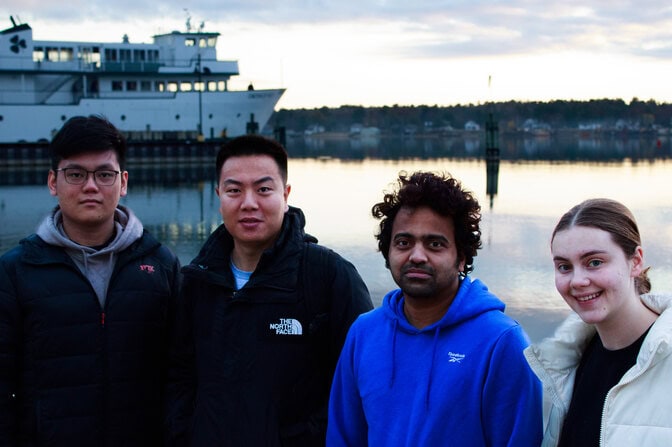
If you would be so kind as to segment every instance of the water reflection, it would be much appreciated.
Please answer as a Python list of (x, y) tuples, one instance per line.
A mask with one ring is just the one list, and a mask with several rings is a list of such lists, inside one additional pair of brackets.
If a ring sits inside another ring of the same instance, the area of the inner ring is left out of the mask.
[[(307, 231), (352, 261), (362, 274), (377, 303), (394, 284), (373, 239), (377, 223), (370, 215), (371, 206), (380, 200), (384, 190), (389, 190), (399, 171), (429, 170), (450, 172), (475, 194), (483, 206), (483, 247), (475, 260), (474, 276), (482, 279), (507, 305), (508, 312), (520, 320), (534, 339), (547, 335), (569, 310), (555, 290), (548, 241), (551, 230), (562, 213), (585, 198), (603, 196), (620, 200), (634, 211), (639, 221), (645, 248), (646, 263), (650, 266), (654, 291), (672, 290), (672, 195), (669, 191), (669, 174), (672, 166), (668, 141), (659, 145), (642, 141), (636, 145), (621, 140), (622, 145), (587, 143), (567, 149), (537, 139), (511, 147), (511, 139), (500, 138), (500, 157), (487, 158), (482, 153), (486, 144), (479, 139), (468, 140), (410, 137), (393, 141), (381, 138), (378, 146), (367, 141), (323, 140), (314, 144), (307, 139), (300, 144), (288, 143), (290, 155), (289, 180), (292, 185), (289, 203), (303, 209), (307, 217)], [(210, 233), (220, 222), (212, 162), (205, 164), (129, 165), (129, 195), (122, 201), (137, 213), (146, 227), (178, 254), (183, 263), (190, 261)], [(46, 172), (44, 168), (0, 169), (0, 253), (4, 253), (35, 228), (40, 219), (56, 202), (46, 187)], [(586, 157), (581, 162), (567, 157)]]
[[(501, 159), (513, 161), (576, 161), (621, 162), (626, 159), (635, 161), (671, 159), (672, 155), (670, 140), (667, 136), (660, 136), (653, 134), (623, 134), (613, 133), (587, 137), (575, 132), (559, 132), (552, 136), (536, 136), (518, 133), (500, 135), (498, 145)], [(368, 158), (377, 159), (442, 158), (483, 158), (486, 146), (484, 135), (480, 133), (468, 134), (458, 136), (448, 136), (366, 137), (350, 138), (346, 136), (336, 137), (323, 137), (318, 136), (291, 138), (287, 144), (292, 156), (296, 158), (329, 157), (352, 160), (360, 160)]]

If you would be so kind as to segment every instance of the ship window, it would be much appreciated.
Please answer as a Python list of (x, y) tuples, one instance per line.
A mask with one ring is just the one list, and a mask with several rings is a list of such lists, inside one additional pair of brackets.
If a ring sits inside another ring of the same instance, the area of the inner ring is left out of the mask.
[(215, 47), (216, 45), (217, 38), (215, 37), (209, 37), (208, 40), (208, 46), (211, 47)]
[(122, 62), (130, 62), (131, 60), (131, 53), (130, 49), (120, 49), (119, 52), (119, 60)]
[(137, 81), (126, 81), (126, 90), (129, 91), (137, 91)]
[(151, 91), (151, 82), (149, 81), (141, 81), (140, 86), (141, 91)]
[(226, 91), (226, 86), (225, 81), (218, 81), (218, 90), (221, 91)]
[(92, 50), (90, 47), (80, 47), (78, 56), (80, 60), (81, 60), (85, 63), (90, 63)]
[(161, 92), (165, 91), (165, 83), (164, 85), (163, 81), (156, 81), (155, 84), (155, 90)]
[(169, 81), (171, 82), (168, 82), (168, 91), (171, 92), (177, 92), (178, 90), (178, 86), (177, 82), (173, 81)]
[(46, 60), (53, 61), (58, 61), (59, 53), (59, 52), (58, 48), (48, 47), (46, 49), (46, 53), (47, 55)]
[(205, 38), (200, 38), (199, 41), (199, 47), (203, 48), (207, 46), (207, 43)]
[(196, 42), (194, 38), (187, 38), (185, 41), (185, 46), (190, 47), (195, 46)]
[(71, 61), (74, 59), (73, 54), (74, 53), (72, 48), (62, 48), (61, 47), (59, 60), (63, 62)]
[(193, 87), (191, 83), (189, 82), (181, 82), (180, 85), (180, 91), (189, 92), (187, 91), (192, 91)]
[(216, 91), (217, 89), (217, 83), (214, 81), (209, 81), (207, 84), (208, 91)]
[(135, 63), (136, 62), (144, 62), (145, 60), (145, 51), (143, 50), (134, 50), (134, 54), (133, 54)]
[(194, 90), (199, 91), (204, 91), (204, 83), (202, 82), (195, 82), (194, 85)]
[(148, 50), (147, 54), (149, 63), (150, 62), (157, 62), (159, 58), (159, 55), (158, 50)]
[(109, 62), (112, 62), (117, 61), (117, 50), (115, 49), (106, 48), (104, 53), (105, 55), (105, 60)]
[(118, 80), (113, 80), (112, 83), (112, 91), (122, 91), (123, 89), (123, 82)]
[(44, 60), (45, 54), (43, 47), (34, 47), (33, 54), (33, 61), (36, 62), (40, 62)]
[(100, 51), (99, 47), (93, 47), (91, 57), (91, 63), (95, 65), (96, 67), (100, 67), (101, 59)]

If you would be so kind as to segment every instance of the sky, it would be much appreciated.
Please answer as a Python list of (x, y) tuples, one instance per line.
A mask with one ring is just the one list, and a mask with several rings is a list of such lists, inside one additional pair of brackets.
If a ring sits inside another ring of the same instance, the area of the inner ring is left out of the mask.
[(10, 14), (18, 22), (30, 24), (35, 40), (119, 42), (126, 33), (131, 42), (151, 43), (153, 35), (185, 29), (188, 16), (193, 29), (204, 23), (204, 31), (221, 33), (217, 48), (219, 59), (239, 61), (240, 76), (230, 85), (244, 89), (251, 81), (256, 88), (287, 88), (276, 109), (335, 107), (343, 105), (380, 106), (476, 104), (493, 101), (535, 101), (608, 99), (672, 101), (672, 3), (668, 0), (608, 1), (464, 0), (222, 0), (144, 2), (131, 0), (71, 0), (63, 3), (50, 0), (3, 0), (0, 6), (0, 30), (11, 27)]

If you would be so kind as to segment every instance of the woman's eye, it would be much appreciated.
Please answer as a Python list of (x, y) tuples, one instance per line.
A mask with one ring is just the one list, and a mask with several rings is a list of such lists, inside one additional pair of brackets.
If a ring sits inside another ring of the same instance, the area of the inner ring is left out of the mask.
[(589, 261), (588, 265), (591, 267), (599, 267), (603, 262), (603, 261), (595, 259), (590, 261)]

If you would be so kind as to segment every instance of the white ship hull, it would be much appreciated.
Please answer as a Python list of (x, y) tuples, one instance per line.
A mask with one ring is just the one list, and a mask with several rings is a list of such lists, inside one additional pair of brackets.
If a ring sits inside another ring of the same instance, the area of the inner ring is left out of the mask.
[(0, 124), (0, 142), (30, 142), (50, 140), (67, 119), (73, 116), (97, 114), (105, 116), (116, 126), (134, 139), (162, 139), (174, 137), (181, 138), (185, 135), (197, 135), (200, 127), (200, 133), (206, 139), (237, 136), (247, 133), (247, 125), (253, 120), (261, 129), (271, 116), (275, 105), (283, 93), (283, 89), (269, 90), (215, 92), (202, 92), (199, 108), (198, 92), (175, 93), (173, 97), (162, 99), (83, 99), (77, 105), (0, 105), (0, 116), (4, 117)]

